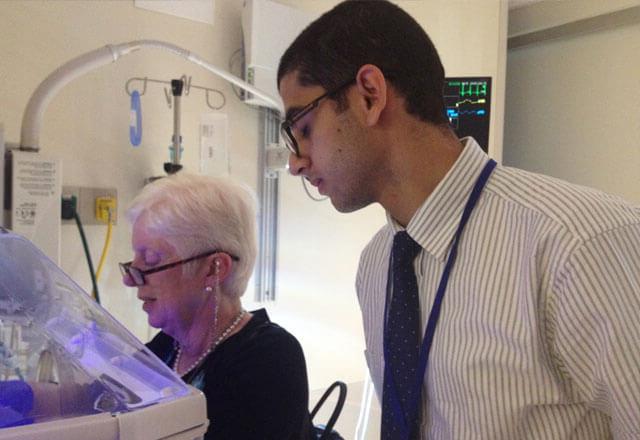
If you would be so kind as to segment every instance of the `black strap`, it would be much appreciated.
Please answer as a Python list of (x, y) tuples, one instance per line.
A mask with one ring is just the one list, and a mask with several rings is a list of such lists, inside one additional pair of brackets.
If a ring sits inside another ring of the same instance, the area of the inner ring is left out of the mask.
[(324, 393), (309, 415), (312, 420), (325, 401), (334, 389), (338, 388), (339, 390), (338, 400), (334, 409), (325, 427), (321, 436), (318, 440), (327, 440), (332, 431), (335, 424), (341, 412), (345, 402), (347, 393), (347, 388), (346, 384), (340, 381), (335, 381)]

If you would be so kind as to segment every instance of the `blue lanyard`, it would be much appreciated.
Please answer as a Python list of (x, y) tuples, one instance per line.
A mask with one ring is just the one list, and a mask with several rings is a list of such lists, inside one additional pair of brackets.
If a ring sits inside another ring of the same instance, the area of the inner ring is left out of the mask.
[[(394, 390), (393, 400), (394, 418), (398, 421), (398, 425), (404, 427), (404, 434), (403, 438), (408, 439), (410, 435), (411, 422), (417, 418), (419, 414), (422, 386), (436, 327), (438, 322), (442, 303), (448, 282), (450, 273), (456, 259), (458, 246), (462, 233), (488, 179), (496, 165), (495, 161), (490, 159), (485, 165), (474, 186), (463, 211), (444, 270), (442, 274), (436, 294), (427, 323), (419, 354), (419, 361), (415, 379), (415, 391), (407, 413), (411, 416), (406, 420), (401, 409), (401, 404), (395, 391), (395, 385), (390, 388)], [(390, 263), (387, 280), (387, 295), (385, 303), (384, 335), (387, 333), (387, 317), (390, 294), (391, 265)], [(389, 358), (387, 344), (383, 342), (383, 348), (385, 359)], [(386, 373), (385, 380), (393, 380), (392, 375)], [(385, 367), (385, 372), (389, 371)]]

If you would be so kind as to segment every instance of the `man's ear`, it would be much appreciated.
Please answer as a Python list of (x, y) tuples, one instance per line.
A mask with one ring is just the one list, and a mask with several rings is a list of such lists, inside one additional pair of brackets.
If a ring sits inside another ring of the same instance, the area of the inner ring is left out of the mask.
[(384, 75), (380, 69), (376, 66), (371, 64), (366, 64), (360, 67), (356, 76), (356, 86), (360, 99), (361, 110), (364, 111), (364, 119), (367, 126), (373, 126), (378, 122), (379, 118), (387, 103), (387, 83)]

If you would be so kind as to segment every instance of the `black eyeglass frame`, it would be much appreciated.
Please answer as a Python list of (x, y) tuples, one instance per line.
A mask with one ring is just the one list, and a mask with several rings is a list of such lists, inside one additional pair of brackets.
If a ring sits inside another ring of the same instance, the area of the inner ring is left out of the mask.
[(146, 284), (145, 276), (154, 273), (162, 271), (199, 259), (218, 253), (225, 253), (230, 256), (232, 260), (239, 261), (239, 258), (224, 251), (218, 250), (213, 250), (191, 257), (171, 263), (156, 267), (144, 270), (132, 266), (133, 260), (125, 263), (119, 263), (119, 266), (122, 276), (129, 276), (136, 286), (141, 286)]
[(299, 147), (294, 135), (293, 134), (292, 129), (295, 123), (307, 114), (316, 108), (323, 99), (331, 96), (339, 92), (343, 89), (355, 83), (355, 79), (350, 79), (350, 80), (316, 98), (289, 117), (282, 122), (280, 126), (280, 133), (285, 145), (289, 151), (299, 157)]

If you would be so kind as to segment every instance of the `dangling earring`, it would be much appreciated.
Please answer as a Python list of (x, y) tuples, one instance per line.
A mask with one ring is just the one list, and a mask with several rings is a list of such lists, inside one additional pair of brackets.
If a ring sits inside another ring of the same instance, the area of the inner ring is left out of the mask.
[(217, 277), (217, 263), (216, 266), (216, 275), (214, 287), (210, 288), (213, 292), (214, 300), (214, 316), (212, 330), (213, 331), (212, 336), (213, 338), (216, 335), (218, 326), (218, 319), (220, 304), (221, 295), (220, 294), (220, 288), (219, 281)]
[(218, 259), (215, 260), (214, 273), (215, 276), (214, 281), (214, 287), (207, 286), (207, 291), (209, 292), (213, 291), (214, 299), (214, 316), (212, 330), (213, 331), (212, 336), (215, 336), (217, 332), (218, 322), (218, 317), (220, 305), (220, 285), (218, 277), (220, 263)]
[[(217, 279), (217, 275), (219, 270), (219, 266), (220, 266), (219, 260), (215, 260), (215, 266), (216, 284), (216, 288), (218, 284)], [(205, 292), (210, 293), (214, 290), (213, 287), (209, 286), (205, 286)]]

